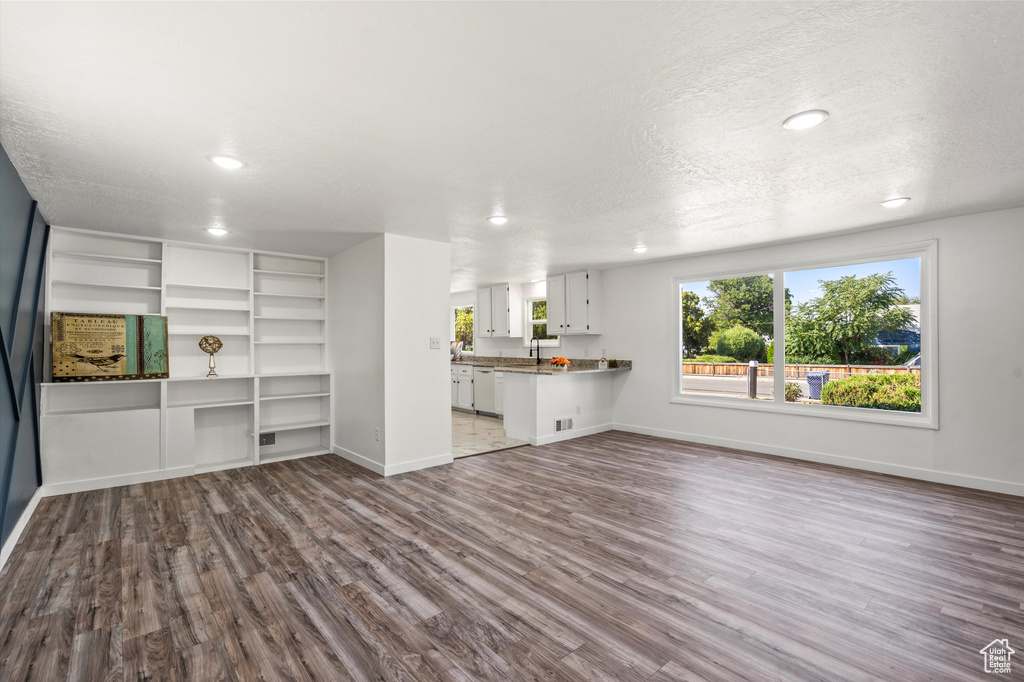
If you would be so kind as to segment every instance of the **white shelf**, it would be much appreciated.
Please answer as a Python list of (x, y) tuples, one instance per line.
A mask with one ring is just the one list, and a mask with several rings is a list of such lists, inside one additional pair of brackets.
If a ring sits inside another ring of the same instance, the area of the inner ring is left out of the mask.
[(328, 392), (317, 392), (315, 393), (302, 393), (266, 396), (261, 396), (259, 401), (286, 400), (291, 399), (306, 398), (325, 397), (331, 394)]
[[(80, 408), (52, 409), (48, 410), (41, 416), (56, 416), (80, 414), (90, 414), (116, 412), (123, 412), (143, 410), (158, 410), (160, 406), (155, 404), (151, 405), (141, 404), (142, 405), (124, 406), (105, 406), (93, 408), (86, 406)], [(63, 386), (69, 384), (56, 384)]]
[(254, 292), (254, 296), (260, 296), (280, 298), (291, 298), (314, 299), (324, 299), (327, 298), (323, 295), (295, 294), (262, 292)]
[(221, 286), (211, 285), (176, 283), (168, 282), (167, 281), (166, 286), (196, 289), (217, 290), (240, 291), (249, 291), (248, 287)]
[(276, 276), (323, 279), (326, 275), (320, 274), (304, 273), (283, 271), (254, 269), (254, 274)]
[[(317, 370), (313, 371), (279, 372), (255, 374), (221, 374), (215, 377), (208, 377), (200, 375), (150, 379), (126, 380), (95, 382), (42, 382), (40, 386), (49, 387), (91, 386), (102, 385), (132, 385), (144, 383), (190, 381), (204, 380), (209, 381), (220, 379), (258, 378), (271, 378), (309, 376), (328, 376), (331, 371)], [(148, 409), (144, 407), (138, 409)]]
[(199, 328), (173, 327), (168, 330), (168, 335), (180, 335), (203, 336), (209, 335), (222, 336), (240, 336), (247, 337), (251, 335), (251, 332), (245, 331), (230, 331), (211, 329), (209, 327)]
[(295, 339), (297, 340), (279, 341), (255, 341), (255, 345), (322, 345), (326, 342), (322, 340), (305, 340)]
[(160, 291), (162, 287), (156, 286), (126, 285), (78, 281), (60, 280), (52, 280), (51, 283), (57, 285), (83, 286), (103, 288), (125, 289), (134, 290), (139, 290)]
[(269, 316), (254, 316), (254, 319), (258, 320), (262, 319), (269, 320), (298, 321), (324, 321), (325, 318), (321, 317), (291, 317)]
[(196, 474), (208, 473), (217, 471), (243, 467), (253, 465), (251, 457), (242, 458), (208, 465), (198, 465), (194, 468)]
[(324, 427), (330, 425), (330, 421), (320, 420), (319, 421), (301, 422), (279, 425), (261, 426), (259, 430), (260, 434), (294, 430)]
[(240, 401), (206, 402), (180, 403), (170, 403), (166, 406), (170, 409), (173, 408), (192, 408), (196, 409), (224, 407), (242, 405), (252, 405), (254, 400), (243, 400)]
[(76, 252), (64, 252), (54, 251), (52, 255), (57, 258), (68, 258), (130, 263), (159, 264), (163, 261), (159, 259), (143, 258), (135, 257), (112, 255), (94, 253)]
[(194, 310), (213, 310), (237, 312), (239, 311), (247, 312), (250, 310), (246, 304), (243, 304), (239, 307), (227, 307), (223, 304), (207, 305), (197, 305), (193, 304), (187, 305), (172, 304), (168, 303), (165, 308), (171, 309)]
[(277, 453), (260, 456), (260, 464), (270, 463), (306, 457), (326, 454), (330, 454), (330, 449), (325, 447), (311, 447), (309, 448), (300, 448), (292, 450), (287, 450)]

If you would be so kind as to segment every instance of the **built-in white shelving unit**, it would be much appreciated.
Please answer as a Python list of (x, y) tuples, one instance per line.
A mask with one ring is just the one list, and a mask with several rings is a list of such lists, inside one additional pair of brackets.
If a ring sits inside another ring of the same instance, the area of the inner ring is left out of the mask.
[[(325, 259), (156, 240), (54, 227), (51, 238), (46, 292), (47, 324), (50, 312), (161, 314), (168, 318), (169, 379), (43, 384), (43, 482), (59, 491), (82, 490), (284, 460), (331, 451), (331, 376), (326, 364), (327, 269)], [(209, 356), (197, 347), (203, 335), (219, 336), (224, 346), (216, 355), (217, 378), (207, 378)], [(261, 435), (273, 443), (260, 446)]]
[(260, 462), (294, 458), (329, 448), (331, 434), (331, 375), (327, 373), (301, 375), (263, 376), (259, 383), (259, 434), (275, 433), (275, 443), (260, 446)]

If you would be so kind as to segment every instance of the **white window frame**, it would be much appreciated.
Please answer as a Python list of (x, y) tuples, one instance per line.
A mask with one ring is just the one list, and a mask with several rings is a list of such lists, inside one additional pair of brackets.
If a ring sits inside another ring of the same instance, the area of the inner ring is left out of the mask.
[[(671, 277), (672, 354), (669, 402), (673, 404), (696, 405), (885, 424), (937, 430), (939, 426), (937, 291), (937, 240), (924, 241), (773, 262), (767, 266), (735, 272), (714, 271), (690, 272)], [(790, 403), (785, 401), (785, 272), (878, 262), (920, 257), (921, 269), (920, 296), (922, 412), (910, 413), (863, 408), (814, 404)], [(774, 284), (774, 308), (773, 335), (775, 343), (774, 362), (774, 397), (772, 401), (741, 399), (732, 397), (695, 395), (682, 392), (682, 331), (679, 292), (682, 284), (765, 274), (772, 275)]]
[[(534, 302), (547, 300), (547, 295), (537, 296), (522, 299), (524, 303), (523, 309), (524, 319), (523, 347), (530, 347), (532, 334), (532, 326), (539, 321), (532, 320), (532, 305)], [(561, 348), (561, 334), (554, 339), (543, 339), (539, 341), (542, 348)], [(543, 323), (547, 324), (546, 318)]]
[(474, 309), (473, 349), (474, 350), (469, 350), (463, 349), (462, 354), (464, 355), (472, 356), (477, 346), (476, 326), (475, 307), (474, 303), (450, 306), (450, 333), (451, 341), (455, 341), (456, 311), (459, 309), (468, 307)]

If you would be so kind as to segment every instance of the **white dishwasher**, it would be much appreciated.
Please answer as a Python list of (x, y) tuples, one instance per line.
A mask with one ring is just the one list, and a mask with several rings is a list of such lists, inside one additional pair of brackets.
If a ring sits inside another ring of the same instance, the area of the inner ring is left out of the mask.
[(474, 370), (474, 406), (476, 411), (493, 415), (496, 414), (495, 395), (495, 373), (493, 368), (486, 368), (476, 367)]

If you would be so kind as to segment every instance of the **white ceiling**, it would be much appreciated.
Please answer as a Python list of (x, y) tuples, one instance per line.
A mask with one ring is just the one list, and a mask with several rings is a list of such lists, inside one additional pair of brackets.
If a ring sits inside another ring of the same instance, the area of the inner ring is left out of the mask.
[[(769, 3), (3, 3), (0, 7), (0, 139), (50, 223), (73, 227), (327, 255), (384, 231), (452, 242), (453, 291), (505, 280), (525, 280), (583, 265), (600, 267), (909, 221), (1024, 205), (1024, 2)], [(785, 132), (779, 123), (790, 114), (814, 107), (832, 112), (826, 124), (806, 132)], [(206, 161), (214, 153), (234, 154), (249, 165), (231, 174)], [(901, 194), (914, 199), (898, 212), (882, 209), (877, 202)], [(200, 231), (219, 220), (233, 232), (221, 241)], [(507, 211), (510, 225), (494, 229), (485, 218)], [(630, 251), (639, 242), (650, 248), (642, 257)]]

